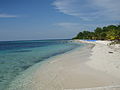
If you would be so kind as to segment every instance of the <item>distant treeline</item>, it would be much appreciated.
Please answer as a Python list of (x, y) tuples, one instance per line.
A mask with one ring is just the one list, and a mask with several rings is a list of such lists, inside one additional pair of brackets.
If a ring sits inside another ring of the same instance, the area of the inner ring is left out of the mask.
[(120, 40), (120, 25), (108, 25), (110, 26), (106, 26), (102, 28), (101, 27), (97, 27), (93, 32), (87, 31), (79, 32), (76, 37), (72, 38), (75, 39), (85, 39), (98, 40)]

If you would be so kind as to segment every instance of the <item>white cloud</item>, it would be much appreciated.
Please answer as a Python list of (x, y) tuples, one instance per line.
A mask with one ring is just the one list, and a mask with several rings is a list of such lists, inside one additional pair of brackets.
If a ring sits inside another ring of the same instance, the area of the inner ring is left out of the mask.
[(79, 23), (65, 22), (60, 22), (53, 25), (57, 26), (59, 29), (71, 32), (81, 31), (86, 29), (87, 31), (88, 28)]
[[(53, 24), (65, 30), (72, 31), (74, 30), (75, 32), (78, 31), (88, 30), (92, 31), (97, 27), (101, 27), (109, 25), (109, 24), (84, 24), (80, 23), (66, 22), (60, 22), (55, 24)], [(110, 23), (110, 24), (114, 24), (115, 23)]]
[(17, 16), (16, 15), (4, 14), (0, 14), (0, 18), (16, 18)]
[(54, 24), (60, 27), (68, 28), (80, 26), (79, 25), (78, 23), (65, 22), (64, 22), (62, 22), (60, 23)]
[(65, 14), (75, 16), (80, 18), (81, 20), (86, 21), (93, 21), (97, 20), (102, 21), (114, 21), (112, 20), (116, 21), (115, 20), (119, 21), (120, 19), (120, 0), (55, 0), (53, 3), (53, 4), (58, 11), (59, 9), (59, 12), (61, 12)]

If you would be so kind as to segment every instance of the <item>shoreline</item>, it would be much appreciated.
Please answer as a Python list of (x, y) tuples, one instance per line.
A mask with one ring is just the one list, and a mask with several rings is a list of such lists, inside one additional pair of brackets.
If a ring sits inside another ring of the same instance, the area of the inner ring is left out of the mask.
[[(22, 75), (9, 86), (11, 87), (7, 90), (70, 90), (76, 90), (74, 89), (84, 90), (84, 87), (85, 88), (90, 88), (99, 87), (112, 86), (120, 84), (120, 80), (118, 80), (118, 77), (114, 77), (114, 76), (108, 73), (98, 69), (95, 68), (97, 67), (92, 67), (93, 63), (90, 62), (95, 61), (90, 57), (94, 57), (95, 59), (93, 52), (94, 54), (94, 48), (98, 45), (94, 45), (96, 46), (92, 49), (93, 46), (90, 46), (86, 48), (88, 49), (82, 48), (84, 50), (78, 49), (77, 49), (74, 51), (57, 56), (40, 65), (41, 64), (38, 64), (34, 67), (27, 70), (27, 72)], [(92, 90), (92, 89), (86, 89), (85, 90)], [(97, 89), (100, 90), (103, 90), (103, 87), (102, 89)], [(93, 90), (98, 90), (94, 88)], [(107, 90), (112, 90), (113, 89), (109, 89)], [(115, 89), (113, 90), (118, 90), (116, 89)], [(106, 90), (108, 89), (105, 89)]]

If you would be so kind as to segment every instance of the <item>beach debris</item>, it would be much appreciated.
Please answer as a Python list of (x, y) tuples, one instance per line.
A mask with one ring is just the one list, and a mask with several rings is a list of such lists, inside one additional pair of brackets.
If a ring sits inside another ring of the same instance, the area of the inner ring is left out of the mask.
[(110, 51), (109, 53), (114, 53)]

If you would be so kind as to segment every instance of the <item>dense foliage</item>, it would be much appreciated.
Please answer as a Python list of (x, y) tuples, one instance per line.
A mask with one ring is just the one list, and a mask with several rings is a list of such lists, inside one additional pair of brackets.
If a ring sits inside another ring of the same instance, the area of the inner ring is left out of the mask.
[(99, 40), (120, 40), (120, 25), (108, 25), (110, 26), (102, 27), (104, 28), (98, 27), (92, 32), (88, 31), (79, 32), (76, 37), (72, 38), (75, 39), (86, 39)]

